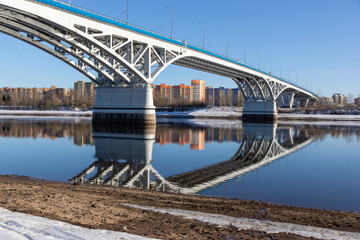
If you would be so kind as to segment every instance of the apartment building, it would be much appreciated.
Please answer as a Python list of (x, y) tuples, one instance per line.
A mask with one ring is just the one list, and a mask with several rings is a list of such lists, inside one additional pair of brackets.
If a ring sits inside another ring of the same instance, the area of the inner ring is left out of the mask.
[(200, 103), (205, 103), (205, 81), (203, 80), (193, 80), (191, 81), (191, 85), (193, 88), (193, 102)]
[(74, 96), (76, 99), (83, 98), (95, 98), (96, 92), (95, 90), (96, 84), (92, 82), (78, 81), (74, 83)]
[(344, 94), (336, 93), (335, 94), (334, 93), (332, 97), (333, 99), (335, 104), (346, 104), (346, 98)]

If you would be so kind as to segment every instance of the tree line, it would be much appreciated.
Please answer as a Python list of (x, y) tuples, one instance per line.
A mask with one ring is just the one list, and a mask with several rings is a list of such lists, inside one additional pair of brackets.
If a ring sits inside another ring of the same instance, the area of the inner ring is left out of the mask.
[(10, 95), (3, 95), (1, 99), (1, 105), (6, 106), (33, 107), (40, 110), (56, 110), (65, 107), (69, 107), (78, 108), (82, 110), (86, 110), (90, 108), (94, 105), (95, 99), (94, 97), (74, 98), (61, 98), (55, 94), (51, 94), (43, 98), (37, 99), (36, 98), (30, 99), (12, 99)]

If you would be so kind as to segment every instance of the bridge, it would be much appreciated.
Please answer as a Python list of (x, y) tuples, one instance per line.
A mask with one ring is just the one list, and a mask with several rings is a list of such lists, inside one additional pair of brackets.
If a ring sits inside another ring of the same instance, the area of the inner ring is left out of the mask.
[(238, 85), (244, 96), (245, 101), (243, 113), (243, 120), (260, 119), (273, 119), (277, 117), (276, 100), (280, 97), (287, 99), (288, 105), (292, 105), (294, 99), (304, 105), (310, 100), (314, 100), (318, 98), (314, 93), (302, 87), (266, 72), (188, 43), (138, 27), (80, 8), (56, 0), (0, 0), (0, 32), (21, 40), (50, 54), (76, 69), (97, 84), (95, 105), (93, 109), (93, 122), (120, 121), (134, 123), (148, 123), (152, 124), (156, 123), (151, 84), (167, 66), (173, 64), (230, 78)]
[(259, 168), (291, 153), (311, 143), (314, 139), (303, 129), (291, 127), (285, 127), (277, 128), (277, 126), (272, 124), (243, 124), (243, 137), (238, 150), (233, 157), (225, 161), (188, 172), (179, 174), (165, 178), (152, 166), (152, 151), (155, 135), (155, 128), (149, 129), (144, 133), (136, 131), (131, 134), (126, 130), (122, 130), (111, 133), (103, 128), (94, 128), (95, 154), (97, 160), (69, 181), (76, 183), (86, 183), (102, 185), (121, 186), (140, 189), (151, 189), (163, 191), (190, 194), (197, 193)]

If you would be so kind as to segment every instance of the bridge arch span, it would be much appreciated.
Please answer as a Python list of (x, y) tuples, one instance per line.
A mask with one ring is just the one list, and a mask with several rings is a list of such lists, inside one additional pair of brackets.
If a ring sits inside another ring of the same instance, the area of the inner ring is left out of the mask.
[[(98, 84), (97, 95), (94, 110), (94, 121), (106, 120), (107, 116), (114, 116), (115, 120), (124, 119), (130, 122), (155, 123), (155, 114), (152, 96), (152, 91), (150, 86), (159, 74), (167, 67), (172, 64), (220, 75), (234, 80), (242, 90), (245, 100), (244, 116), (268, 117), (273, 118), (277, 115), (275, 100), (285, 89), (291, 88), (308, 98), (318, 98), (315, 94), (299, 86), (260, 70), (212, 52), (184, 42), (112, 19), (65, 3), (51, 0), (0, 0), (0, 20), (1, 32), (17, 38), (41, 49), (71, 66)], [(96, 72), (98, 76), (93, 75), (92, 72)], [(48, 45), (52, 46), (52, 50)]]

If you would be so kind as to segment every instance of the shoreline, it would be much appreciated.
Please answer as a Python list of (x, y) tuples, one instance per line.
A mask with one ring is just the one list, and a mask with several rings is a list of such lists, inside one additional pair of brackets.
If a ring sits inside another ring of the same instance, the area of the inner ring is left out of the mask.
[(147, 237), (167, 239), (270, 239), (309, 239), (285, 232), (275, 233), (266, 233), (261, 231), (247, 230), (240, 230), (231, 225), (223, 227), (206, 223), (169, 214), (140, 209), (129, 206), (131, 204), (161, 208), (201, 212), (205, 214), (219, 214), (231, 217), (296, 224), (304, 226), (311, 226), (341, 231), (358, 233), (360, 228), (360, 213), (303, 208), (249, 200), (216, 198), (193, 195), (185, 195), (168, 193), (157, 191), (141, 190), (110, 187), (111, 186), (82, 185), (49, 181), (14, 175), (10, 176), (0, 175), (0, 182), (1, 191), (0, 198), (0, 206), (12, 211), (25, 213), (57, 220), (92, 229), (104, 229), (131, 233)]
[[(242, 112), (226, 111), (207, 111), (207, 109), (202, 109), (197, 111), (187, 112), (156, 112), (156, 118), (163, 119), (194, 119), (237, 120), (241, 121), (242, 117)], [(7, 118), (16, 117), (51, 117), (74, 118), (92, 118), (92, 111), (51, 111), (29, 110), (0, 110), (0, 117), (9, 117)], [(322, 121), (335, 122), (339, 121), (348, 122), (356, 122), (360, 121), (360, 115), (347, 115), (325, 114), (313, 114), (291, 113), (278, 113), (278, 121), (296, 121), (315, 122)]]

